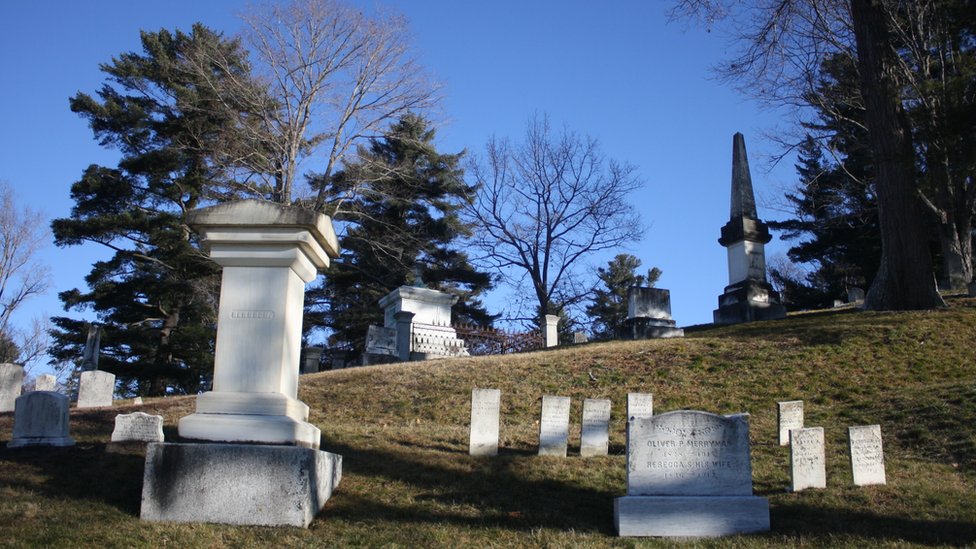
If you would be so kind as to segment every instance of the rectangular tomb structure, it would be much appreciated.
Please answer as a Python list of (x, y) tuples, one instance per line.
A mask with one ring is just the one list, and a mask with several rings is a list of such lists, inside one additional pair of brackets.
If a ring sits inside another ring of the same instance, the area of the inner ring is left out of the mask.
[(569, 433), (570, 397), (552, 396), (543, 396), (540, 423), (539, 445), (538, 454), (543, 455), (565, 457), (567, 453)]
[(500, 402), (500, 389), (477, 389), (472, 390), (469, 454), (474, 455), (495, 456), (498, 452)]
[(854, 486), (876, 485), (886, 485), (886, 479), (881, 430), (880, 425), (870, 425), (866, 426), (849, 426), (849, 446)]
[(646, 418), (629, 419), (630, 437), (627, 450), (627, 496), (615, 499), (615, 522), (620, 536), (705, 537), (764, 531), (769, 529), (769, 509), (767, 499), (753, 496), (748, 414), (721, 416), (700, 411), (680, 410)]
[(612, 402), (607, 399), (585, 399), (583, 404), (581, 428), (581, 442), (580, 453), (583, 457), (608, 455), (609, 435), (609, 425)]

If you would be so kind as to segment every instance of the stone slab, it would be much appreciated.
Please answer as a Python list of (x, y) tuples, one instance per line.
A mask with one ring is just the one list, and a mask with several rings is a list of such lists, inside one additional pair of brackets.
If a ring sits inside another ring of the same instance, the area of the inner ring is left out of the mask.
[(480, 389), (476, 388), (472, 390), (469, 447), (469, 455), (494, 456), (498, 454), (500, 402), (500, 389)]
[(609, 435), (609, 426), (612, 402), (608, 399), (585, 399), (583, 405), (581, 427), (581, 438), (580, 455), (583, 457), (608, 455)]
[(849, 426), (849, 448), (854, 486), (876, 485), (886, 485), (886, 478), (882, 438), (880, 425), (870, 425), (866, 426)]
[(69, 397), (56, 392), (44, 391), (34, 391), (17, 398), (12, 441), (8, 444), (8, 448), (15, 448), (31, 446), (72, 446), (76, 443), (69, 435)]
[(748, 414), (724, 416), (694, 410), (681, 410), (645, 418), (629, 419), (630, 439), (628, 447), (627, 496), (752, 496), (752, 482)]
[(825, 448), (824, 429), (820, 427), (809, 427), (811, 428), (791, 429), (790, 434), (790, 455), (791, 491), (796, 492), (809, 488), (826, 488), (825, 455)]
[(87, 371), (80, 374), (77, 404), (77, 408), (105, 407), (112, 406), (114, 393), (116, 376), (110, 373), (96, 370), (97, 371)]
[(141, 412), (135, 412), (128, 414), (120, 414), (116, 416), (114, 429), (111, 438), (111, 442), (128, 442), (132, 441), (145, 442), (164, 442), (163, 423), (163, 417), (159, 415), (152, 415)]
[(633, 286), (628, 289), (627, 299), (628, 309), (627, 318), (633, 319), (639, 317), (658, 319), (671, 320), (671, 311), (670, 294), (669, 290), (665, 289), (647, 287)]
[(339, 455), (312, 449), (290, 446), (204, 444), (150, 443), (147, 448), (140, 517), (149, 521), (200, 522), (246, 525), (307, 527), (329, 498), (341, 479), (342, 459)]
[(569, 433), (570, 397), (550, 396), (543, 396), (540, 423), (538, 455), (544, 455), (565, 457), (567, 453)]
[(762, 497), (748, 496), (719, 497), (713, 496), (655, 497), (651, 496), (629, 496), (614, 499), (614, 520), (619, 536), (700, 537), (712, 537), (768, 531), (770, 527), (768, 499)]
[(10, 412), (15, 410), (16, 400), (21, 394), (24, 377), (24, 368), (18, 364), (4, 363), (0, 365), (0, 412)]
[(35, 378), (34, 385), (34, 391), (56, 391), (57, 387), (57, 380), (56, 376), (49, 374), (41, 374)]
[(802, 400), (789, 401), (777, 402), (778, 434), (779, 446), (787, 446), (790, 442), (790, 430), (795, 429), (799, 429), (804, 427), (804, 407)]
[(628, 419), (637, 417), (646, 418), (653, 416), (653, 395), (649, 393), (628, 393), (627, 402), (627, 413)]
[(397, 333), (395, 328), (370, 325), (367, 331), (365, 351), (369, 354), (378, 355), (386, 355), (396, 357), (397, 353), (396, 339)]

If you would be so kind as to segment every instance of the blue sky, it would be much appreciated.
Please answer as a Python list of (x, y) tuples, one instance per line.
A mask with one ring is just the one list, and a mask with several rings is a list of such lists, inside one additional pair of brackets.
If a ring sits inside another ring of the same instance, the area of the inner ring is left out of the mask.
[[(762, 134), (788, 122), (781, 113), (767, 111), (712, 77), (709, 69), (731, 54), (723, 37), (682, 23), (667, 24), (668, 1), (624, 0), (613, 2), (555, 1), (523, 2), (391, 1), (358, 3), (363, 6), (386, 5), (408, 17), (419, 61), (444, 84), (443, 124), (437, 140), (442, 151), (480, 153), (490, 136), (519, 138), (533, 113), (548, 113), (552, 122), (599, 139), (607, 156), (636, 165), (646, 185), (632, 199), (649, 228), (643, 240), (623, 250), (664, 271), (659, 287), (671, 289), (673, 318), (682, 326), (708, 322), (727, 281), (726, 252), (717, 242), (720, 227), (728, 220), (732, 135), (738, 131), (745, 134), (761, 218), (768, 220), (785, 216), (772, 208), (796, 178), (791, 160), (769, 169), (768, 157), (781, 151)], [(248, 3), (234, 0), (155, 0), (49, 1), (0, 3), (0, 64), (4, 72), (0, 95), (0, 178), (14, 188), (21, 201), (55, 219), (70, 214), (69, 187), (90, 163), (114, 165), (118, 155), (98, 147), (84, 121), (68, 110), (68, 98), (79, 91), (94, 93), (104, 80), (97, 66), (123, 52), (139, 50), (139, 30), (188, 29), (196, 20), (231, 35), (240, 27), (237, 15)], [(16, 319), (25, 324), (31, 316), (63, 315), (56, 293), (81, 286), (92, 262), (107, 255), (94, 244), (58, 250), (51, 244), (41, 257), (53, 267), (52, 290), (28, 304)], [(767, 259), (787, 247), (776, 239), (767, 248)], [(592, 266), (603, 266), (613, 253), (591, 259)], [(503, 288), (488, 304), (504, 302)]]

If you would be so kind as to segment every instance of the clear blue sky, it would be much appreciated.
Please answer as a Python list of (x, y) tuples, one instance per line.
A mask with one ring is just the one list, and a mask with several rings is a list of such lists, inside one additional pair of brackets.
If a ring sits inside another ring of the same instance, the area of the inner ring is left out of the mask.
[[(725, 250), (717, 243), (719, 229), (728, 220), (732, 135), (738, 131), (745, 133), (760, 212), (764, 220), (784, 217), (770, 208), (795, 179), (791, 161), (768, 170), (768, 157), (780, 151), (761, 134), (788, 121), (758, 106), (711, 77), (709, 69), (730, 54), (723, 37), (682, 23), (667, 24), (668, 1), (587, 2), (582, 0), (462, 2), (445, 0), (360, 2), (361, 6), (386, 5), (408, 16), (419, 60), (445, 85), (444, 124), (438, 138), (440, 150), (481, 152), (490, 135), (519, 137), (533, 112), (548, 112), (553, 123), (599, 138), (606, 155), (637, 165), (646, 187), (632, 198), (649, 229), (642, 241), (622, 250), (665, 272), (658, 286), (671, 289), (673, 317), (680, 326), (708, 322), (727, 281)], [(188, 29), (196, 20), (231, 35), (240, 27), (236, 16), (248, 2), (232, 0), (48, 1), (0, 3), (0, 64), (4, 73), (0, 93), (0, 177), (15, 189), (21, 201), (53, 218), (68, 216), (72, 205), (68, 188), (91, 162), (114, 166), (117, 154), (98, 147), (84, 121), (69, 111), (68, 98), (78, 91), (94, 92), (104, 80), (97, 66), (122, 52), (139, 50), (139, 30)], [(92, 262), (108, 255), (95, 244), (63, 249), (50, 246), (43, 255), (55, 274), (51, 291), (27, 305), (17, 320), (25, 324), (31, 316), (63, 315), (56, 293), (83, 285)], [(767, 258), (787, 248), (775, 239), (767, 248)], [(592, 259), (592, 266), (603, 266), (613, 254)], [(489, 302), (504, 302), (500, 295)]]

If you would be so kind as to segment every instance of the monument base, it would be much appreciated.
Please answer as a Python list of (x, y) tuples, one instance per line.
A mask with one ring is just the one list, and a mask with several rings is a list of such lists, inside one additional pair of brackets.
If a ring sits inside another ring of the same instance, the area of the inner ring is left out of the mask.
[(711, 537), (768, 531), (770, 527), (768, 499), (756, 496), (627, 496), (614, 499), (614, 518), (619, 537), (647, 536), (666, 537)]
[(341, 479), (342, 456), (328, 452), (291, 446), (215, 444), (150, 443), (147, 447), (140, 518), (151, 521), (199, 522), (247, 525), (307, 527), (329, 498)]
[(274, 416), (234, 414), (202, 413), (198, 412), (181, 418), (178, 425), (178, 431), (181, 438), (204, 441), (221, 442), (294, 445), (312, 449), (318, 449), (320, 445), (321, 432), (315, 425), (286, 416)]
[(16, 448), (42, 446), (61, 447), (67, 447), (74, 446), (75, 442), (73, 438), (69, 436), (42, 436), (38, 437), (15, 437), (7, 445), (8, 448)]
[(732, 324), (756, 321), (781, 319), (786, 317), (786, 309), (781, 303), (779, 294), (765, 281), (749, 279), (726, 287), (723, 295), (719, 296), (719, 308), (713, 311), (713, 320), (715, 324)]
[(664, 338), (683, 337), (684, 333), (683, 329), (677, 328), (675, 320), (669, 320), (645, 317), (635, 317), (625, 319), (621, 331), (621, 339), (653, 339)]

